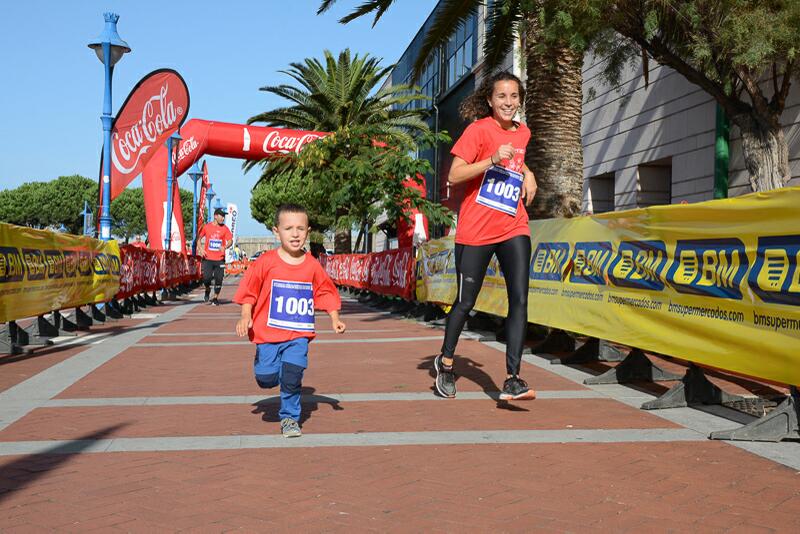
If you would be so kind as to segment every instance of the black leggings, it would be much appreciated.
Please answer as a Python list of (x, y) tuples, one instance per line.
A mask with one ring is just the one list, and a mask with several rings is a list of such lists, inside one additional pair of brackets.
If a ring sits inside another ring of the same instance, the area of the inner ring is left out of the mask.
[(506, 368), (508, 374), (516, 376), (519, 372), (527, 322), (527, 307), (529, 283), (529, 269), (531, 254), (531, 244), (529, 236), (516, 236), (506, 241), (489, 245), (475, 246), (455, 244), (455, 256), (458, 293), (447, 318), (442, 354), (450, 359), (454, 356), (457, 342), (470, 312), (475, 304), (492, 255), (496, 255), (503, 273), (508, 293), (508, 310), (506, 324)]
[(218, 296), (221, 290), (225, 267), (225, 260), (210, 260), (204, 259), (201, 266), (202, 270), (203, 281), (205, 288), (205, 295), (210, 296), (210, 285), (213, 277), (215, 287), (214, 288), (215, 296)]

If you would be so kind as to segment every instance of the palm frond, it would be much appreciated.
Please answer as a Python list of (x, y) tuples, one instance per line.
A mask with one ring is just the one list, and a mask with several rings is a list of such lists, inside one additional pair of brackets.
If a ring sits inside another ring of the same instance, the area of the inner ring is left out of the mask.
[(453, 32), (463, 24), (466, 24), (470, 17), (477, 14), (484, 0), (442, 0), (430, 28), (426, 34), (415, 61), (413, 69), (413, 78), (418, 78), (422, 71), (426, 60), (437, 47), (446, 45)]
[(487, 68), (492, 70), (501, 64), (508, 51), (512, 48), (519, 24), (524, 18), (524, 11), (522, 5), (522, 0), (507, 0), (503, 3), (496, 2), (488, 15), (488, 19), (484, 47), (484, 56)]

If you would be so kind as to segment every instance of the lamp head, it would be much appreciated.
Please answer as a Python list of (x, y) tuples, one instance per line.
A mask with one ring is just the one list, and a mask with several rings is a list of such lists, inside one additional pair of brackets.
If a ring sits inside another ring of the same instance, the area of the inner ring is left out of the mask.
[(103, 47), (103, 43), (109, 43), (110, 47), (110, 65), (113, 66), (120, 60), (125, 53), (131, 52), (131, 49), (125, 41), (120, 38), (116, 27), (119, 15), (115, 13), (108, 12), (104, 13), (105, 25), (103, 30), (99, 36), (87, 45), (94, 50), (101, 63), (105, 63)]

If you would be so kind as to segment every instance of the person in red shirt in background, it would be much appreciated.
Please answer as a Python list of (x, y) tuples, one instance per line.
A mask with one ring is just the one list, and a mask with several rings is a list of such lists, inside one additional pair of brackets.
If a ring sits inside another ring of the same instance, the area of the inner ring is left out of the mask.
[[(211, 279), (214, 278), (214, 297), (210, 304), (219, 306), (218, 298), (221, 290), (225, 267), (225, 250), (231, 246), (233, 242), (231, 230), (225, 225), (226, 210), (219, 208), (214, 211), (214, 221), (208, 223), (203, 226), (197, 236), (199, 254), (203, 258), (201, 268), (205, 289), (204, 302), (209, 303)], [(200, 241), (205, 241), (201, 246)]]
[(346, 326), (340, 319), (341, 300), (336, 286), (315, 258), (302, 249), (310, 231), (307, 213), (303, 207), (293, 204), (285, 204), (278, 207), (272, 232), (279, 237), (280, 247), (262, 254), (246, 271), (233, 300), (242, 306), (241, 317), (236, 326), (236, 332), (239, 337), (247, 336), (256, 346), (254, 373), (257, 384), (264, 389), (279, 385), (281, 401), (279, 415), (283, 437), (300, 437), (301, 394), (302, 378), (308, 363), (308, 343), (315, 337), (314, 324), (314, 309), (327, 311), (331, 318), (334, 331), (340, 334), (345, 332)]
[(454, 157), (447, 180), (453, 184), (465, 183), (467, 187), (466, 194), (460, 207), (455, 238), (455, 259), (457, 278), (457, 297), (447, 317), (445, 336), (441, 352), (433, 361), (436, 374), (435, 388), (440, 395), (451, 398), (456, 396), (455, 374), (453, 367), (456, 344), (469, 314), (476, 302), (491, 256), (497, 256), (507, 287), (509, 303), (506, 324), (506, 378), (499, 398), (505, 400), (535, 399), (535, 393), (519, 375), (527, 322), (528, 276), (531, 253), (530, 233), (525, 205), (532, 203), (537, 187), (533, 173), (525, 166), (524, 155), (532, 133), (527, 127), (514, 119), (524, 98), (524, 87), (517, 77), (507, 72), (501, 72), (485, 79), (477, 91), (462, 103), (460, 113), (464, 119), (473, 120), (453, 146), (451, 153)]

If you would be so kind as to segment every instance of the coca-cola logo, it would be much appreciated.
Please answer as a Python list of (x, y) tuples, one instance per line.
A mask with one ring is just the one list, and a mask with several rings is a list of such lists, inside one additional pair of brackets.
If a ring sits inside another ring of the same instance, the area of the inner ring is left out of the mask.
[(165, 137), (164, 133), (171, 129), (184, 114), (183, 106), (175, 105), (175, 101), (169, 98), (169, 85), (165, 84), (159, 88), (158, 92), (147, 99), (142, 107), (140, 119), (124, 130), (116, 130), (112, 132), (112, 160), (116, 169), (123, 174), (128, 174), (135, 170), (141, 158), (160, 140)]
[(410, 253), (407, 251), (403, 251), (400, 255), (396, 256), (393, 264), (391, 278), (392, 285), (403, 289), (407, 287), (409, 278), (410, 266)]
[(198, 148), (199, 144), (195, 137), (193, 136), (182, 142), (180, 146), (176, 156), (173, 156), (173, 163), (175, 163), (182, 160), (193, 152)]
[(313, 133), (304, 133), (295, 135), (287, 134), (285, 131), (282, 136), (280, 130), (273, 130), (266, 135), (262, 147), (263, 151), (268, 154), (273, 153), (280, 153), (299, 152), (305, 144), (320, 138), (324, 136)]
[(186, 119), (189, 111), (189, 93), (184, 81), (175, 70), (162, 69), (149, 74), (139, 81), (120, 109), (112, 126), (112, 138), (110, 150), (112, 163), (112, 198), (116, 197), (144, 168), (152, 157), (171, 134), (177, 130)]

